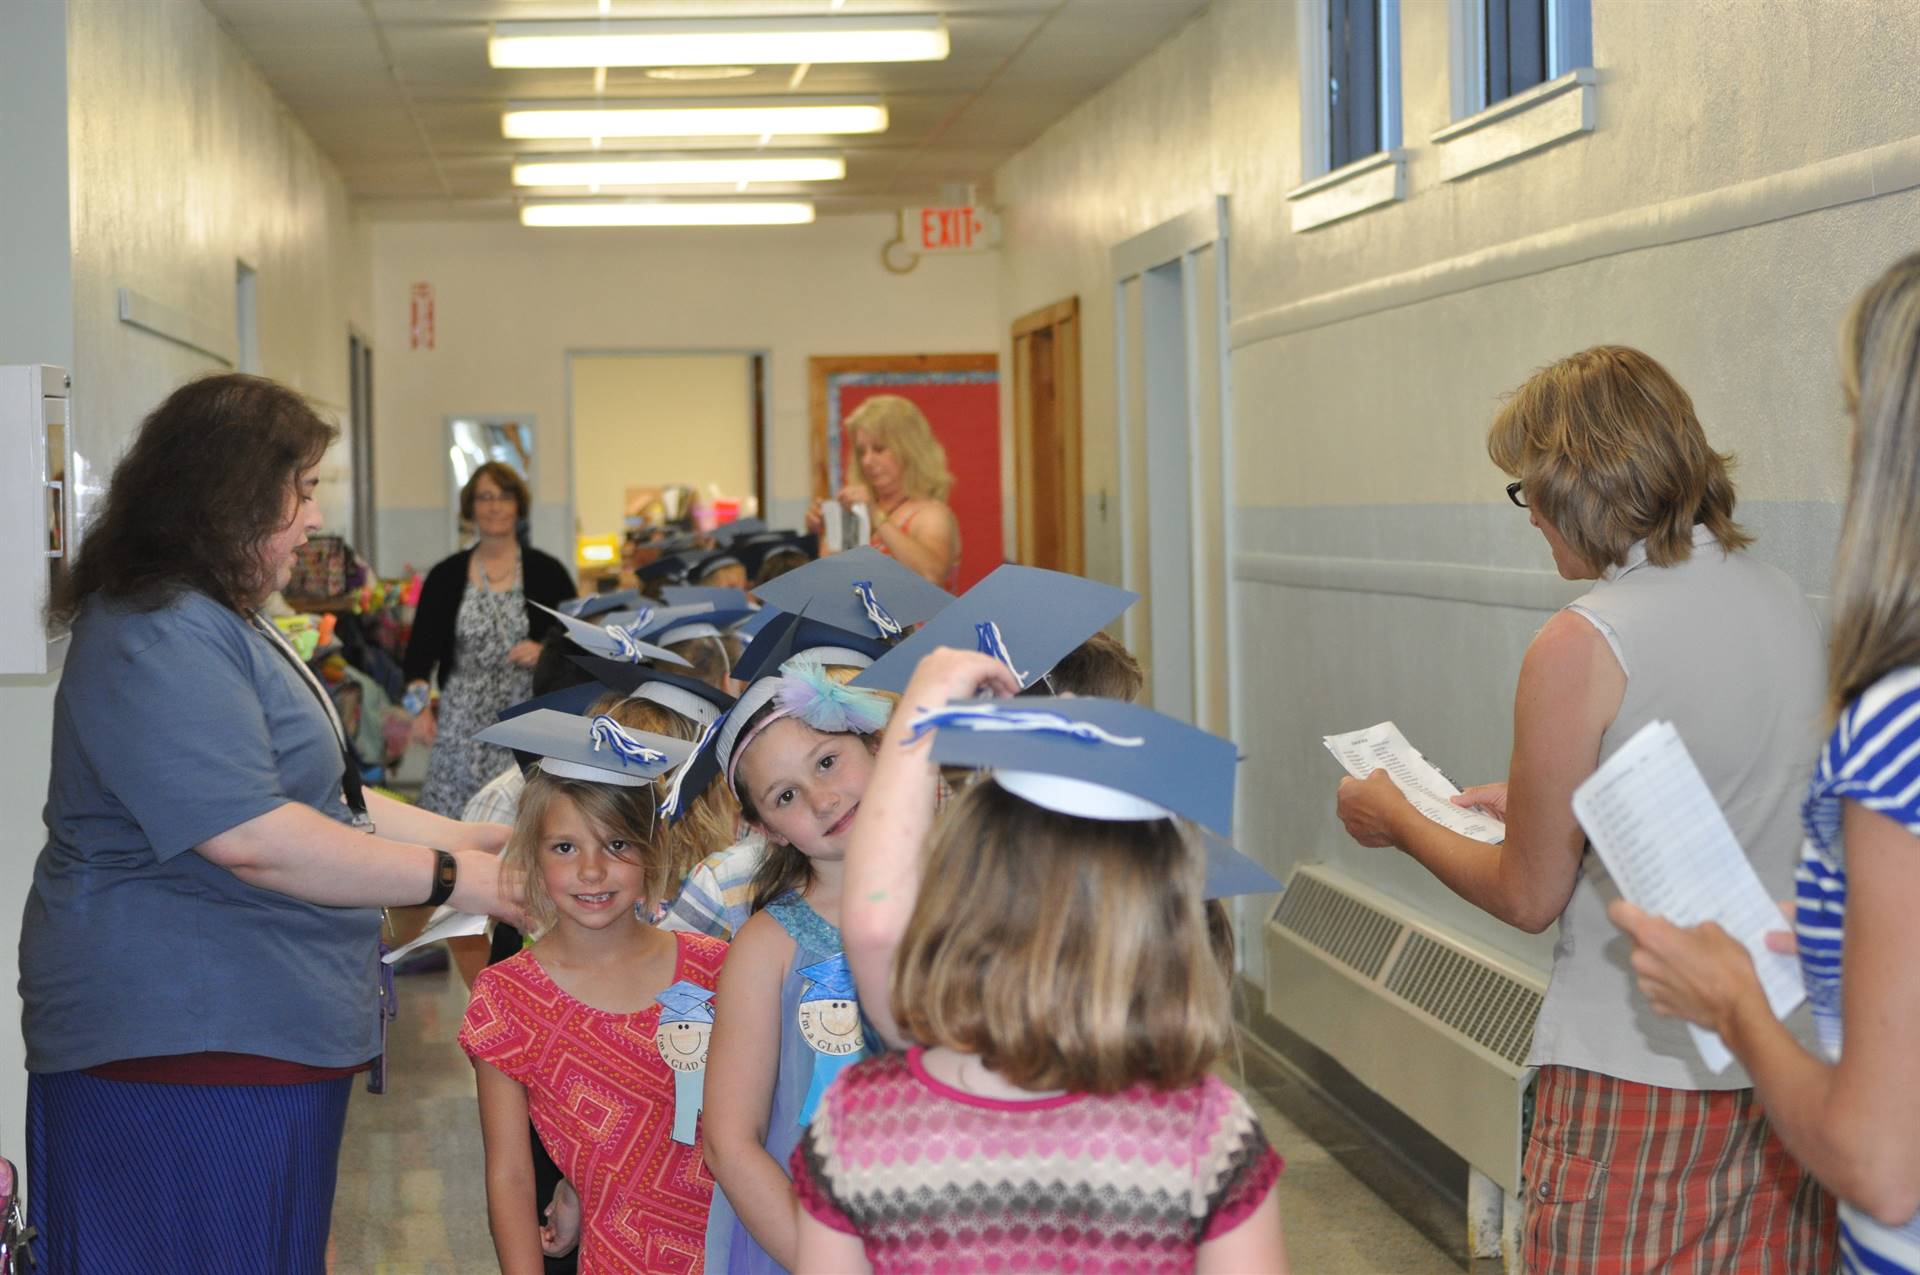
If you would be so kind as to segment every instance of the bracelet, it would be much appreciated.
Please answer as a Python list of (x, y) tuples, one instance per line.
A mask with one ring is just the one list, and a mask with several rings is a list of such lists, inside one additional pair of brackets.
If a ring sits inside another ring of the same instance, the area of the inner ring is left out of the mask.
[(436, 907), (446, 902), (453, 894), (457, 880), (458, 862), (454, 855), (444, 850), (435, 848), (434, 853), (436, 857), (432, 890), (422, 906)]

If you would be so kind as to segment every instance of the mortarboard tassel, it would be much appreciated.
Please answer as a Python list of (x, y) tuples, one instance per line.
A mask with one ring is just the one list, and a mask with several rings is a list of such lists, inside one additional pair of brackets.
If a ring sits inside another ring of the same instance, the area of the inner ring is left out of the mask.
[(658, 808), (659, 816), (675, 822), (682, 815), (682, 788), (687, 777), (696, 762), (712, 742), (725, 718), (722, 714), (708, 723), (696, 741), (693, 751), (675, 773), (669, 788)]
[(878, 599), (871, 580), (852, 581), (852, 587), (865, 610), (866, 615), (882, 638), (898, 637), (904, 632), (903, 628)]
[(590, 730), (594, 751), (599, 751), (603, 745), (609, 748), (625, 763), (652, 765), (666, 760), (666, 754), (641, 744), (610, 716), (602, 715), (593, 719)]
[(1024, 688), (1028, 685), (1029, 675), (1017, 669), (1007, 648), (997, 622), (989, 620), (976, 624), (977, 648), (980, 653), (993, 657), (1004, 665), (1014, 676), (1018, 685)]
[(1144, 744), (1144, 738), (1116, 736), (1091, 722), (1073, 720), (1059, 713), (1041, 710), (1005, 709), (989, 704), (953, 706), (921, 712), (915, 719), (906, 744), (912, 744), (932, 730), (951, 727), (981, 732), (1035, 732), (1065, 735), (1085, 742), (1124, 747), (1136, 747)]

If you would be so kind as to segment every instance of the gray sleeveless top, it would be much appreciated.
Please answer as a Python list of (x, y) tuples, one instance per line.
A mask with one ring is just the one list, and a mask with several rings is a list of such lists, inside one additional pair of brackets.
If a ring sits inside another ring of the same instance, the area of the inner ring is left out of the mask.
[[(1650, 720), (1672, 721), (1772, 898), (1789, 899), (1801, 836), (1799, 810), (1821, 734), (1824, 658), (1821, 635), (1807, 601), (1787, 575), (1740, 552), (1725, 555), (1704, 527), (1694, 527), (1694, 551), (1686, 562), (1662, 569), (1647, 562), (1644, 547), (1637, 544), (1623, 567), (1609, 569), (1599, 586), (1571, 606), (1605, 634), (1628, 679), (1620, 710), (1603, 736), (1599, 759), (1603, 761)], [(1638, 992), (1629, 967), (1630, 944), (1604, 914), (1619, 892), (1589, 847), (1559, 927), (1551, 978), (1527, 1062), (1580, 1068), (1635, 1082), (1687, 1090), (1747, 1088), (1752, 1082), (1737, 1064), (1717, 1075), (1703, 1065), (1681, 1020), (1657, 1017)]]

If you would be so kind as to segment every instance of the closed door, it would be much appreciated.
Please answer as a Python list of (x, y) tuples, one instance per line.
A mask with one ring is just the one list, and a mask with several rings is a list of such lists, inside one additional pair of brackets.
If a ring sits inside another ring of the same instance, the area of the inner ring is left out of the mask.
[(1082, 506), (1080, 387), (1079, 304), (1077, 296), (1024, 316), (1013, 324), (1016, 486), (1018, 558), (1025, 564), (1078, 574), (1084, 570), (1084, 514)]

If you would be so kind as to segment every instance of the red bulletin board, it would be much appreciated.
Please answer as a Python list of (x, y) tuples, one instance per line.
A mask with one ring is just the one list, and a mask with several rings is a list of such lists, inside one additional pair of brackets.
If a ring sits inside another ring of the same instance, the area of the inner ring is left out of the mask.
[(949, 498), (963, 539), (958, 590), (965, 591), (1003, 562), (998, 376), (996, 355), (951, 355), (816, 357), (810, 360), (812, 389), (814, 493), (827, 498), (858, 469), (841, 422), (864, 401), (878, 394), (895, 394), (913, 401), (925, 414), (946, 454), (954, 482)]

